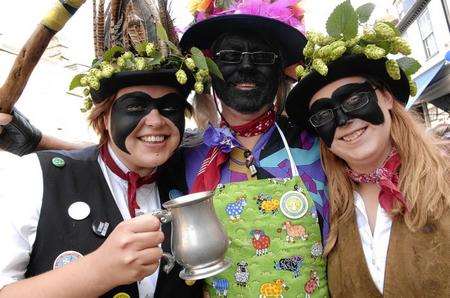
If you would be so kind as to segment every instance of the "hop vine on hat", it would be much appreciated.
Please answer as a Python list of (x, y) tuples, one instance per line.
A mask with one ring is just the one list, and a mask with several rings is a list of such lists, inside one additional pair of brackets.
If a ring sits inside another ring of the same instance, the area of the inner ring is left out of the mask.
[[(400, 68), (407, 76), (410, 87), (410, 93), (413, 97), (417, 91), (417, 87), (411, 77), (420, 67), (419, 61), (407, 56), (411, 54), (411, 49), (407, 41), (403, 39), (394, 24), (388, 21), (380, 20), (376, 21), (373, 26), (369, 26), (367, 23), (375, 6), (371, 3), (364, 4), (355, 10), (349, 0), (346, 0), (335, 8), (327, 20), (326, 27), (328, 35), (317, 32), (307, 32), (306, 35), (308, 41), (303, 51), (305, 59), (305, 66), (300, 65), (296, 67), (296, 75), (300, 79), (308, 75), (311, 71), (315, 71), (323, 76), (327, 76), (328, 72), (328, 68), (327, 64), (338, 59), (344, 55), (359, 54), (365, 55), (367, 59), (376, 60), (387, 58), (385, 64), (386, 70), (390, 77), (395, 80), (401, 80)], [(397, 58), (389, 58), (390, 55), (398, 55), (403, 57)]]
[(70, 85), (70, 90), (82, 86), (85, 97), (84, 104), (82, 111), (88, 111), (96, 101), (96, 93), (102, 89), (102, 84), (106, 85), (107, 81), (118, 74), (126, 74), (137, 76), (165, 70), (174, 70), (174, 76), (180, 85), (185, 85), (188, 81), (188, 77), (196, 78), (192, 88), (197, 93), (202, 93), (209, 84), (212, 75), (223, 78), (216, 64), (209, 58), (204, 56), (200, 50), (194, 47), (184, 56), (178, 48), (178, 37), (168, 10), (168, 0), (162, 0), (138, 0), (112, 0), (105, 13), (104, 8), (104, 0), (100, 0), (98, 8), (94, 0), (94, 39), (96, 58), (87, 72), (75, 76)]

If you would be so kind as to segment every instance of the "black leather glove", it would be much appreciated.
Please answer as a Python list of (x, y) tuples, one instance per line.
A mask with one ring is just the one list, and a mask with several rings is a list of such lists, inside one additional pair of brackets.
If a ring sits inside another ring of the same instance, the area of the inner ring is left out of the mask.
[(28, 119), (18, 111), (14, 108), (11, 113), (13, 118), (11, 122), (6, 125), (2, 125), (3, 129), (0, 135), (0, 148), (11, 153), (21, 156), (34, 152), (39, 144), (42, 137), (41, 131), (32, 125)]

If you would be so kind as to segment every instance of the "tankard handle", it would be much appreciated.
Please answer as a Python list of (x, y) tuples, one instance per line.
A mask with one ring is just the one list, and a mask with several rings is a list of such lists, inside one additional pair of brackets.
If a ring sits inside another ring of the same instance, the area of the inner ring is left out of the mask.
[[(166, 210), (159, 209), (152, 212), (153, 216), (157, 217), (162, 224), (170, 223), (172, 220), (172, 215), (170, 211)], [(168, 275), (175, 265), (175, 258), (172, 254), (164, 252), (161, 257), (166, 260), (166, 264), (163, 267), (163, 271)]]

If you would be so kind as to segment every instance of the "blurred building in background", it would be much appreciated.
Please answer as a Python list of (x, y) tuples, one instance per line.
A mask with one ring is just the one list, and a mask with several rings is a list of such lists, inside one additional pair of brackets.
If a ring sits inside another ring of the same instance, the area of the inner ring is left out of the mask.
[(407, 107), (419, 111), (423, 116), (425, 122), (428, 127), (434, 127), (443, 123), (450, 123), (449, 113), (450, 103), (450, 27), (449, 0), (394, 0), (393, 3), (394, 8), (393, 12), (397, 23), (397, 27), (400, 31), (405, 39), (408, 40), (412, 48), (412, 55), (421, 62), (422, 67), (414, 77), (418, 87), (418, 91), (417, 95), (409, 100)]

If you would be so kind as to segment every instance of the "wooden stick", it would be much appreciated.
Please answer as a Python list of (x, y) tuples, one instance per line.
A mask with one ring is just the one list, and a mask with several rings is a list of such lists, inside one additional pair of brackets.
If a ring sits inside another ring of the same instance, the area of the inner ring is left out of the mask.
[(0, 89), (0, 112), (5, 113), (10, 113), (12, 108), (21, 95), (33, 70), (37, 64), (56, 32), (51, 30), (40, 24), (38, 26), (29, 39), (25, 44), (16, 58), (13, 66), (4, 84)]

